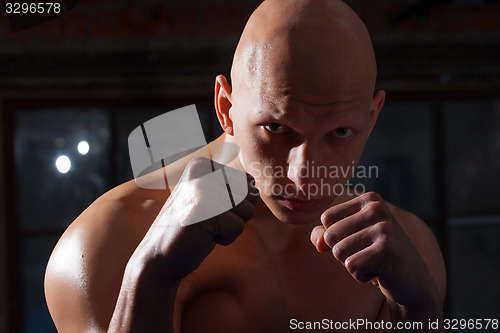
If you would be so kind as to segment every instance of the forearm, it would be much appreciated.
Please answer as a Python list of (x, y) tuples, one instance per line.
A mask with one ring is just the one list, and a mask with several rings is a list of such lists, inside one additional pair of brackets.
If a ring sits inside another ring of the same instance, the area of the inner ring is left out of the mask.
[(174, 306), (179, 283), (156, 275), (154, 270), (143, 268), (141, 264), (130, 262), (125, 271), (124, 277), (120, 292), (109, 328), (107, 333), (116, 332), (174, 332)]
[[(390, 321), (394, 324), (391, 332), (416, 332), (420, 333), (425, 332), (430, 332), (434, 333), (445, 332), (444, 328), (442, 327), (443, 323), (443, 313), (441, 303), (438, 298), (433, 297), (433, 298), (425, 300), (420, 303), (409, 306), (404, 306), (387, 300), (390, 316)], [(437, 320), (439, 327), (431, 327), (431, 323), (436, 323)], [(400, 327), (396, 327), (396, 323), (399, 323)]]

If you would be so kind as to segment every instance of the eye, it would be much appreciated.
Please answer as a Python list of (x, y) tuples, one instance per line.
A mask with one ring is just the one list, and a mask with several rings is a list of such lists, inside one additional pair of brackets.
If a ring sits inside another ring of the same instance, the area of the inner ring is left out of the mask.
[(332, 131), (331, 134), (336, 137), (342, 139), (346, 139), (352, 136), (353, 132), (353, 130), (346, 128), (340, 127), (342, 128), (338, 128)]
[(278, 123), (272, 123), (262, 126), (268, 131), (272, 133), (279, 134), (284, 133), (285, 131), (285, 127), (282, 125)]

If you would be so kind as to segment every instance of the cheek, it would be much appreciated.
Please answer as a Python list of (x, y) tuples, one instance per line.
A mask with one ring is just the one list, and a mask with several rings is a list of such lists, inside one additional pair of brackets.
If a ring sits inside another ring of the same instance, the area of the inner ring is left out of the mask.
[(274, 160), (273, 155), (268, 155), (265, 151), (265, 149), (257, 144), (252, 145), (246, 145), (244, 149), (241, 150), (241, 159), (247, 173), (249, 173), (255, 179), (257, 188), (263, 193), (267, 193), (269, 189), (274, 183), (279, 182), (281, 178), (286, 178), (285, 167), (280, 165)]
[(233, 117), (233, 133), (234, 139), (239, 145), (243, 144), (246, 140), (246, 138), (248, 135), (248, 130), (246, 127), (244, 121), (246, 120), (239, 118), (241, 117)]
[(245, 167), (246, 171), (254, 177), (258, 182), (262, 182), (266, 175), (265, 170), (272, 168), (272, 160), (268, 159), (263, 153), (262, 149), (258, 145), (254, 144), (246, 144), (241, 150), (242, 163)]
[(272, 159), (272, 154), (268, 150), (269, 146), (264, 143), (259, 135), (258, 131), (259, 129), (255, 126), (248, 126), (246, 127), (241, 127), (239, 133), (237, 136), (237, 140), (241, 150), (241, 154), (245, 163), (242, 165), (249, 166), (252, 164), (269, 164)]

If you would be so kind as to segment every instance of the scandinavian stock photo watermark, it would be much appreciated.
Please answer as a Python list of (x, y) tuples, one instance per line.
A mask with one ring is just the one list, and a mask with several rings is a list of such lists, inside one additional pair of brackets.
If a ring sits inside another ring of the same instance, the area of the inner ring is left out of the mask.
[[(172, 190), (178, 186), (180, 191), (192, 191), (193, 187), (188, 185), (196, 183), (198, 194), (207, 199), (199, 203), (187, 219), (183, 219), (182, 225), (188, 225), (198, 223), (228, 211), (244, 200), (248, 193), (248, 182), (246, 173), (226, 166), (239, 155), (239, 147), (232, 143), (220, 142), (207, 143), (195, 105), (190, 105), (163, 114), (147, 121), (136, 128), (130, 133), (128, 140), (129, 152), (132, 169), (136, 183), (139, 187), (147, 189), (168, 189)], [(202, 163), (198, 163), (197, 173), (195, 179), (188, 179), (182, 178), (184, 170), (194, 158), (202, 159)]]
[[(282, 165), (271, 159), (267, 165), (261, 162), (252, 162), (247, 165), (245, 172), (226, 166), (239, 157), (240, 148), (235, 144), (226, 142), (215, 142), (207, 143), (195, 105), (190, 105), (163, 114), (147, 121), (134, 129), (129, 135), (128, 142), (130, 159), (135, 182), (139, 187), (147, 189), (167, 189), (172, 190), (177, 187), (183, 191), (193, 191), (193, 184), (206, 201), (198, 203), (195, 211), (183, 225), (195, 224), (230, 210), (243, 201), (248, 194), (250, 187), (257, 187), (261, 195), (304, 200), (328, 197), (336, 197), (344, 195), (359, 195), (366, 192), (366, 187), (361, 180), (379, 178), (379, 168), (374, 165), (368, 166), (358, 165), (353, 161), (345, 165), (325, 165), (310, 159), (300, 166)], [(183, 177), (183, 172), (192, 160), (202, 158), (205, 162), (199, 163), (195, 179)], [(291, 180), (291, 175), (297, 175), (302, 180), (298, 183)], [(249, 181), (246, 173), (250, 174), (258, 184)]]
[[(313, 160), (307, 160), (306, 163), (299, 166), (281, 165), (264, 165), (260, 162), (250, 162), (247, 172), (257, 179), (264, 179), (264, 186), (261, 186), (260, 191), (264, 190), (264, 194), (277, 197), (298, 197), (309, 200), (319, 197), (336, 197), (344, 195), (361, 195), (367, 191), (366, 185), (361, 181), (369, 179), (379, 179), (379, 168), (375, 165), (363, 166), (365, 165), (356, 165), (354, 161), (347, 165), (324, 165), (318, 164)], [(287, 181), (291, 175), (296, 175), (303, 180), (301, 186), (289, 181)]]

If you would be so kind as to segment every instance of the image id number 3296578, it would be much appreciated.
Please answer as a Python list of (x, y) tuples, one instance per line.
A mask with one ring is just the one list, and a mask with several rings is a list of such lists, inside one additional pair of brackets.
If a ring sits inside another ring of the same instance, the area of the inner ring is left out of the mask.
[(495, 331), (499, 329), (499, 319), (444, 319), (444, 327), (446, 331), (455, 330), (459, 330), (461, 331), (466, 329), (473, 330), (491, 330)]
[(54, 13), (57, 14), (61, 13), (62, 8), (61, 3), (57, 2), (34, 2), (30, 3), (26, 2), (5, 2), (5, 12), (8, 14), (50, 14)]

